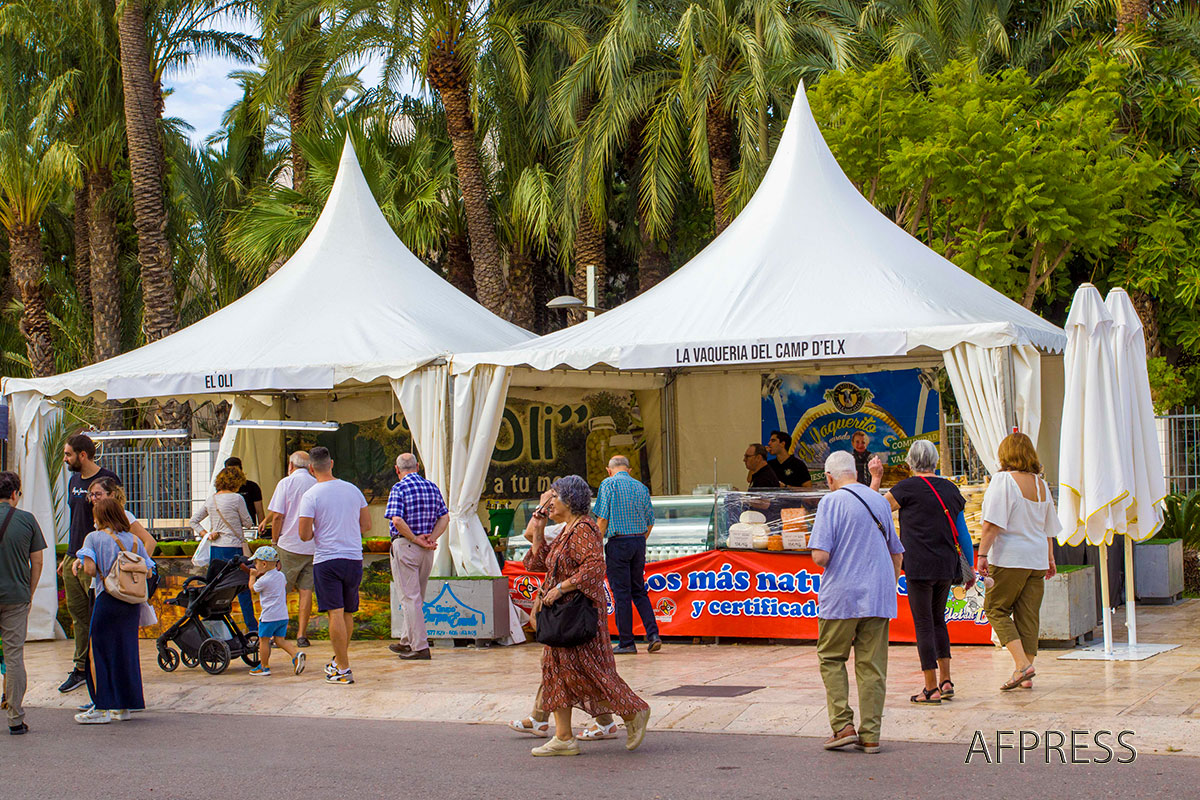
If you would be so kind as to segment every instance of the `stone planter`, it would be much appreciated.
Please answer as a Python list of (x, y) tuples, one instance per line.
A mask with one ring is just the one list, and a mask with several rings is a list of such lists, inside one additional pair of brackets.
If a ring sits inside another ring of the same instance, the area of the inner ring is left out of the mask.
[[(507, 578), (501, 577), (444, 578), (432, 577), (428, 581), (424, 601), (424, 614), (428, 637), (432, 639), (474, 639), (478, 641), (490, 641), (508, 636), (510, 603)], [(399, 638), (405, 629), (404, 614), (396, 584), (391, 583), (392, 637)]]
[(1045, 591), (1040, 614), (1039, 638), (1045, 646), (1072, 647), (1084, 640), (1090, 640), (1094, 629), (1099, 621), (1096, 612), (1096, 581), (1095, 568), (1090, 565), (1057, 574), (1046, 582)]
[(1184, 583), (1183, 543), (1181, 539), (1149, 540), (1134, 546), (1135, 593), (1139, 601), (1151, 604), (1172, 604), (1182, 599)]

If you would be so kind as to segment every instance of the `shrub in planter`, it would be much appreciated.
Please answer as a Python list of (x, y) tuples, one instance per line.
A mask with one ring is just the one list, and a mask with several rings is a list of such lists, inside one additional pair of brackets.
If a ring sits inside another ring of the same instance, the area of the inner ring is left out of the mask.
[(390, 538), (380, 537), (371, 537), (363, 540), (364, 552), (375, 553), (386, 553), (390, 552), (390, 548), (391, 542)]
[(181, 555), (190, 557), (194, 555), (198, 546), (198, 542), (184, 542), (179, 544), (180, 552)]
[(181, 544), (177, 542), (160, 542), (158, 546), (156, 555), (160, 555), (166, 557), (176, 557), (182, 555)]

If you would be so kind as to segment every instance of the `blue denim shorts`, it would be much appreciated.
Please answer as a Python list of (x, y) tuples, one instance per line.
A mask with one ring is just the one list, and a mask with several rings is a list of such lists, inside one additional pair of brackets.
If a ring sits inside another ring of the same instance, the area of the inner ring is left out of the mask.
[(260, 620), (258, 633), (260, 640), (278, 637), (287, 638), (288, 620), (281, 620), (268, 622)]

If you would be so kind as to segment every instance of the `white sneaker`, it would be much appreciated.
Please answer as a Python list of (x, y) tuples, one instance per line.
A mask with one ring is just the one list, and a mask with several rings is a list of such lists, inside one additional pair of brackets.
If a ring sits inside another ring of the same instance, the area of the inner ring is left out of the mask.
[(75, 721), (80, 724), (107, 724), (111, 722), (111, 717), (108, 711), (99, 711), (94, 708), (82, 713), (75, 714)]
[(110, 711), (108, 712), (111, 719), (118, 721), (126, 721), (130, 720), (132, 715), (129, 710), (123, 709)]

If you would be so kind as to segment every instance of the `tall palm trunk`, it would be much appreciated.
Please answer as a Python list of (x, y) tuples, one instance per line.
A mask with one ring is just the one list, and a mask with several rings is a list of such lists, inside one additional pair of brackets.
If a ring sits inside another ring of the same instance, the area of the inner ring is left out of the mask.
[(518, 246), (513, 249), (510, 259), (508, 279), (513, 303), (513, 317), (511, 321), (531, 332), (536, 327), (534, 264), (532, 257)]
[(1120, 0), (1119, 5), (1117, 23), (1117, 33), (1123, 33), (1132, 28), (1145, 24), (1149, 17), (1150, 11), (1150, 0)]
[(20, 321), (20, 329), (25, 338), (28, 357), (34, 377), (48, 376), (56, 373), (51, 325), (43, 292), (45, 267), (39, 226), (18, 222), (9, 231), (11, 267), (19, 294), (24, 307)]
[[(635, 188), (632, 195), (637, 206), (637, 219), (639, 235), (638, 264), (638, 293), (644, 292), (663, 280), (669, 272), (669, 260), (651, 232), (651, 225), (641, 204), (637, 199), (638, 193)], [(631, 128), (629, 142), (623, 155), (627, 174), (635, 176), (635, 180), (639, 180), (642, 172), (641, 154), (643, 142), (643, 123), (639, 120)]]
[(121, 297), (118, 264), (119, 251), (116, 216), (110, 194), (113, 184), (112, 170), (102, 166), (88, 173), (88, 185), (91, 220), (89, 235), (91, 273), (90, 277), (93, 299), (94, 356), (98, 362), (121, 353)]
[[(288, 90), (288, 110), (290, 133), (290, 148), (293, 179), (293, 187), (298, 191), (302, 190), (307, 180), (309, 165), (300, 148), (297, 135), (307, 131), (311, 123), (311, 103), (312, 97), (319, 87), (321, 78), (316, 68), (311, 66), (302, 72), (296, 84)], [(308, 36), (320, 36), (320, 18), (315, 16), (307, 25)]]
[[(607, 271), (604, 229), (597, 224), (585, 204), (580, 213), (579, 224), (574, 243), (574, 273), (572, 277), (572, 291), (575, 296), (586, 301), (588, 297), (587, 292), (587, 266), (594, 267), (596, 286), (595, 306), (603, 308), (603, 296)], [(586, 312), (579, 310), (568, 311), (568, 324), (576, 324), (586, 319)]]
[(460, 291), (473, 299), (476, 297), (476, 291), (469, 245), (467, 238), (462, 232), (451, 234), (448, 240), (445, 258), (445, 267), (446, 279)]
[(438, 91), (445, 112), (447, 129), (452, 145), (467, 224), (476, 290), (479, 302), (494, 313), (511, 321), (514, 316), (514, 308), (504, 271), (502, 253), (489, 201), (489, 193), (476, 142), (474, 125), (469, 102), (469, 88), (457, 56), (439, 48), (430, 59), (428, 77), (431, 86)]
[(144, 305), (143, 331), (147, 342), (153, 342), (174, 332), (178, 325), (176, 294), (172, 271), (172, 258), (166, 231), (168, 218), (164, 194), (163, 145), (158, 125), (158, 112), (148, 50), (145, 0), (127, 0), (118, 22), (122, 81), (134, 211), (134, 224), (138, 238), (138, 260), (140, 265)]
[(729, 191), (730, 177), (733, 169), (734, 151), (733, 122), (714, 95), (709, 101), (706, 110), (706, 128), (714, 193), (713, 198), (716, 233), (720, 234), (728, 225), (731, 220), (729, 213)]
[(74, 196), (73, 229), (74, 233), (74, 250), (73, 273), (74, 282), (81, 305), (87, 315), (91, 314), (92, 308), (89, 233), (89, 197), (87, 183), (89, 176), (85, 171), (81, 187), (75, 189)]

